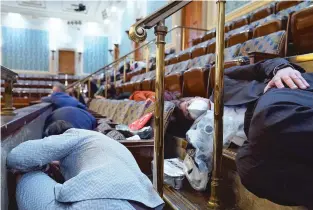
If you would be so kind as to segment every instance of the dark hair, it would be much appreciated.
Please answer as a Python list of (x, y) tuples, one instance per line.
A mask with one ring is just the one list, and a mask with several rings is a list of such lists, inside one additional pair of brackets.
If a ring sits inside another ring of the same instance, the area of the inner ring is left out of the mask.
[(62, 120), (57, 120), (49, 125), (46, 129), (43, 135), (47, 137), (53, 135), (58, 135), (62, 134), (66, 131), (71, 128), (73, 128), (73, 125), (70, 123), (66, 121)]

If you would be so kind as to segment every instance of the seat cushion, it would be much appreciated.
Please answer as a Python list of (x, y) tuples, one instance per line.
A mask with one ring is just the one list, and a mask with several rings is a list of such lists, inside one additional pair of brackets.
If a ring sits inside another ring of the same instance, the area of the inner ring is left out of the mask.
[(311, 7), (306, 8), (294, 13), (291, 18), (291, 32), (295, 49), (298, 54), (312, 53), (313, 51), (313, 5), (309, 6)]
[(247, 42), (243, 43), (240, 49), (238, 56), (247, 56), (249, 52), (260, 52), (278, 55), (284, 56), (285, 51), (286, 33), (285, 31), (279, 31), (268, 35), (249, 40)]

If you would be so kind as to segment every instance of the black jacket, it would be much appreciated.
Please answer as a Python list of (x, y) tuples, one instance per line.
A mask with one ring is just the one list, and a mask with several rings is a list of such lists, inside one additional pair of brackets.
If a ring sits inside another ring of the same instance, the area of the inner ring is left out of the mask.
[[(304, 74), (305, 70), (297, 65), (289, 62), (285, 59), (281, 58), (274, 58), (276, 59), (267, 60), (263, 61), (253, 64), (241, 66), (236, 66), (229, 68), (225, 69), (224, 74), (224, 105), (239, 105), (248, 104), (257, 100), (263, 93), (264, 89), (269, 81), (273, 78), (274, 74), (273, 73), (275, 68), (283, 64), (289, 65)], [(213, 93), (211, 99), (213, 102)]]

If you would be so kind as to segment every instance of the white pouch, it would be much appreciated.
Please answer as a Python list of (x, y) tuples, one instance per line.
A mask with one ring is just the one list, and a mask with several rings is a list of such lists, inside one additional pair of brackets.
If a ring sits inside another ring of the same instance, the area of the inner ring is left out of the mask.
[(190, 184), (195, 190), (202, 191), (206, 189), (209, 177), (208, 179), (208, 175), (209, 176), (208, 172), (200, 172), (198, 168), (196, 166), (193, 159), (187, 154), (184, 160), (184, 168), (183, 166), (184, 173)]

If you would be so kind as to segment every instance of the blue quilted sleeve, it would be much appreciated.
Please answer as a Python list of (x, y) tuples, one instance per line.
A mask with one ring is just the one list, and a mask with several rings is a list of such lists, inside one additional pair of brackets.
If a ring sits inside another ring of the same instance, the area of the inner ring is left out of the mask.
[(50, 136), (42, 139), (36, 140), (30, 140), (22, 143), (10, 151), (7, 157), (7, 164), (8, 168), (17, 170), (22, 172), (26, 172), (37, 169), (53, 161), (62, 159), (70, 153), (76, 146), (80, 139), (74, 132), (66, 133), (59, 135)]

